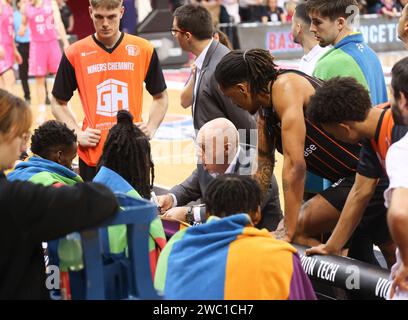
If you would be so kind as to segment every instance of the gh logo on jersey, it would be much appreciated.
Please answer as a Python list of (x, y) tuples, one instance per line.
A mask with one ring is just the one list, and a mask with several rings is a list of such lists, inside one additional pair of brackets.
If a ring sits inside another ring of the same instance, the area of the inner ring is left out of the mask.
[(98, 96), (96, 114), (111, 117), (115, 117), (119, 109), (129, 110), (128, 95), (128, 84), (114, 79), (108, 79), (102, 83), (97, 86), (97, 98)]

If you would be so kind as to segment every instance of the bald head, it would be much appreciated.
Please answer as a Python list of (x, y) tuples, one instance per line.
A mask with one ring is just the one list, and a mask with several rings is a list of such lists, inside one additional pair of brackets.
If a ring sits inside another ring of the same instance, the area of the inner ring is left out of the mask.
[(199, 147), (199, 155), (205, 168), (211, 173), (216, 173), (223, 174), (236, 155), (239, 143), (239, 135), (237, 129), (231, 121), (225, 118), (218, 118), (209, 122), (202, 126), (197, 135), (197, 143)]

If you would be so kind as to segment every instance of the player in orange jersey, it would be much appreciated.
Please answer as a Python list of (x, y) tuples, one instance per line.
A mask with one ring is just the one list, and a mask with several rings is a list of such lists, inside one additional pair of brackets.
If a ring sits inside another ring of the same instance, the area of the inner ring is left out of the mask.
[[(116, 115), (119, 110), (124, 109), (132, 113), (134, 120), (146, 135), (151, 138), (163, 120), (168, 107), (168, 101), (165, 81), (157, 55), (151, 43), (139, 37), (120, 32), (119, 24), (124, 12), (123, 0), (90, 0), (89, 12), (95, 28), (96, 33), (73, 44), (67, 49), (62, 57), (52, 93), (54, 97), (52, 110), (54, 115), (57, 119), (66, 123), (70, 128), (75, 130), (79, 143), (80, 173), (84, 180), (91, 180), (95, 174), (97, 163), (101, 155), (103, 146), (110, 128), (116, 123)], [(82, 128), (78, 126), (77, 121), (67, 105), (77, 88), (85, 115)], [(153, 102), (151, 106), (147, 123), (142, 123), (143, 82), (145, 82), (147, 91), (153, 96)]]

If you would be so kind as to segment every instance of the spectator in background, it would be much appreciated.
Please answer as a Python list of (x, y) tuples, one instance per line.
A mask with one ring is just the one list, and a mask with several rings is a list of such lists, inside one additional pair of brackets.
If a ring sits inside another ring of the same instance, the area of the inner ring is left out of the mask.
[(299, 66), (299, 70), (309, 75), (312, 75), (315, 68), (317, 62), (329, 49), (330, 51), (331, 46), (323, 47), (320, 46), (314, 35), (310, 30), (311, 20), (306, 10), (306, 3), (301, 3), (296, 7), (294, 15), (292, 21), (292, 31), (294, 42), (301, 45), (304, 51), (304, 55), (301, 59)]
[(296, 8), (296, 2), (294, 1), (289, 1), (285, 3), (286, 15), (286, 20), (287, 22), (291, 22)]
[(367, 4), (367, 13), (370, 14), (377, 14), (381, 8), (382, 6), (381, 2), (378, 0), (366, 0)]
[[(162, 212), (167, 217), (175, 218), (193, 224), (193, 222), (204, 222), (206, 219), (206, 211), (204, 206), (191, 208), (186, 205), (192, 201), (203, 200), (208, 186), (215, 176), (232, 173), (249, 177), (253, 174), (257, 148), (239, 143), (239, 134), (232, 122), (224, 118), (218, 118), (206, 123), (199, 131), (197, 135), (198, 153), (199, 162), (197, 167), (189, 177), (180, 184), (173, 187), (167, 195), (159, 196), (158, 199)], [(278, 185), (275, 176), (273, 176), (266, 198), (261, 205), (261, 215), (259, 223), (254, 225), (259, 228), (266, 228), (270, 231), (276, 230), (278, 224), (282, 218), (282, 214), (280, 206)]]
[[(332, 46), (324, 47), (324, 48), (320, 46), (313, 33), (310, 32), (311, 19), (310, 18), (306, 11), (306, 7), (305, 3), (301, 3), (296, 7), (292, 22), (292, 33), (294, 42), (302, 46), (304, 53), (299, 64), (299, 70), (311, 76), (313, 73), (317, 62)], [(322, 178), (308, 171), (306, 175), (305, 190), (305, 199), (315, 193), (320, 192), (324, 189), (325, 183)]]
[(267, 22), (286, 22), (286, 17), (282, 8), (277, 6), (277, 0), (267, 0), (267, 4), (264, 13), (267, 15), (262, 16), (262, 22), (266, 23)]
[(317, 62), (313, 76), (323, 80), (328, 80), (337, 76), (350, 76), (355, 78), (369, 91), (373, 105), (387, 102), (388, 98), (384, 75), (381, 64), (375, 52), (364, 42), (363, 35), (359, 32), (353, 32), (353, 21), (350, 21), (351, 12), (347, 12), (348, 6), (357, 6), (356, 0), (308, 0), (306, 3), (306, 9), (311, 19), (311, 24), (310, 31), (314, 33), (320, 44), (323, 48), (329, 45), (335, 46)]
[(17, 10), (14, 11), (14, 22), (15, 40), (17, 49), (21, 56), (23, 62), (19, 66), (19, 76), (23, 90), (24, 94), (24, 98), (26, 102), (31, 103), (31, 97), (30, 90), (28, 82), (28, 65), (30, 42), (30, 33), (29, 28), (22, 29), (20, 30), (22, 22), (23, 17), (21, 11), (21, 0), (17, 0), (16, 3)]
[(231, 22), (238, 23), (242, 22), (239, 14), (239, 1), (237, 0), (222, 0), (222, 5), (224, 6), (228, 13), (231, 18)]
[(172, 12), (173, 14), (174, 10), (183, 5), (186, 4), (187, 1), (185, 0), (169, 0), (171, 12)]
[(381, 0), (382, 6), (379, 12), (381, 14), (390, 18), (396, 17), (399, 15), (398, 10), (396, 5), (395, 0)]
[(247, 0), (249, 16), (249, 21), (252, 22), (261, 22), (262, 20), (262, 18), (265, 14), (265, 8), (263, 5), (263, 1), (261, 0)]
[[(341, 213), (340, 218), (327, 243), (306, 251), (307, 254), (315, 253), (322, 254), (339, 254), (346, 243), (356, 231), (367, 233), (376, 245), (380, 248), (390, 268), (395, 262), (395, 245), (391, 239), (386, 223), (387, 216), (386, 209), (383, 204), (384, 192), (389, 184), (385, 171), (384, 165), (389, 146), (403, 137), (408, 132), (408, 127), (395, 124), (393, 120), (390, 104), (372, 107), (369, 95), (366, 89), (353, 78), (348, 77), (330, 79), (316, 93), (311, 99), (306, 115), (312, 122), (320, 125), (331, 135), (344, 142), (352, 144), (362, 144), (356, 176)], [(378, 204), (375, 211), (367, 209), (367, 205), (371, 200)], [(364, 222), (358, 227), (359, 223), (364, 216), (370, 217), (371, 226)], [(356, 241), (354, 236), (352, 241)]]
[(71, 34), (73, 32), (74, 24), (74, 17), (72, 12), (68, 5), (66, 4), (66, 0), (57, 0), (58, 5), (60, 12), (62, 21), (65, 28), (66, 32), (67, 33)]
[(362, 15), (367, 13), (367, 4), (366, 0), (357, 0), (359, 10), (359, 14)]
[[(284, 239), (305, 245), (314, 245), (311, 241), (303, 242), (302, 234), (322, 234), (336, 224), (353, 181), (361, 147), (343, 143), (331, 137), (322, 128), (305, 118), (310, 99), (318, 88), (322, 86), (322, 81), (295, 70), (285, 70), (275, 65), (269, 51), (259, 49), (244, 51), (234, 51), (225, 56), (217, 66), (215, 76), (223, 93), (244, 109), (253, 114), (260, 110), (258, 121), (258, 168), (257, 177), (263, 191), (269, 186), (274, 164), (274, 146), (284, 157), (282, 176), (285, 206), (285, 220), (274, 234)], [(303, 204), (303, 188), (306, 169), (333, 182), (330, 187)], [(369, 208), (374, 215), (378, 212), (377, 202), (370, 202)], [(366, 224), (373, 226), (368, 217)], [(377, 226), (386, 228), (385, 223)]]

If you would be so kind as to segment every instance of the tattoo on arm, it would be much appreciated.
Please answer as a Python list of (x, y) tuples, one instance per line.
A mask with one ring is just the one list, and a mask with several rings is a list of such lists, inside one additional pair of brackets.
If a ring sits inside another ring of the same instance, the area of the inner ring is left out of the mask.
[(266, 196), (270, 185), (273, 173), (274, 165), (274, 164), (270, 159), (269, 157), (263, 158), (260, 157), (258, 160), (258, 170), (256, 174), (256, 179), (259, 184), (261, 191), (262, 199), (265, 199)]
[(258, 121), (258, 146), (257, 150), (258, 154), (258, 167), (257, 172), (255, 178), (259, 184), (261, 191), (261, 196), (262, 202), (266, 197), (271, 181), (273, 173), (275, 163), (274, 154), (274, 144), (272, 140), (268, 135), (266, 131), (265, 119), (260, 118)]

